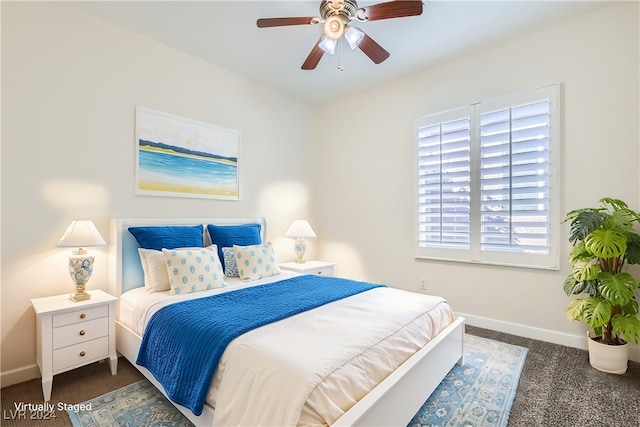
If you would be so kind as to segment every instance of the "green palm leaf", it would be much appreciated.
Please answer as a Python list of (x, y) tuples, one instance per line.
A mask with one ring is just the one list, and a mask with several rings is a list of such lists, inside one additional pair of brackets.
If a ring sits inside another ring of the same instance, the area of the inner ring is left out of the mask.
[(604, 223), (605, 213), (601, 212), (602, 209), (592, 209), (582, 209), (569, 212), (564, 221), (571, 220), (571, 226), (569, 240), (573, 245), (577, 241), (581, 241), (592, 232), (600, 227)]
[(623, 201), (619, 199), (609, 198), (603, 198), (598, 201), (603, 205), (608, 205), (612, 206), (614, 210), (627, 209), (628, 205)]
[(639, 285), (635, 278), (633, 278), (630, 274), (625, 272), (614, 275), (606, 272), (602, 272), (597, 276), (600, 281), (600, 285), (598, 289), (602, 296), (615, 305), (625, 306), (631, 300)]
[(612, 318), (613, 331), (616, 336), (623, 337), (625, 341), (636, 344), (640, 344), (640, 321), (637, 317), (630, 315), (617, 315)]
[(627, 244), (626, 261), (630, 264), (640, 264), (640, 235), (634, 232), (626, 232), (627, 240)]
[(572, 266), (573, 275), (574, 279), (579, 282), (595, 280), (598, 276), (601, 271), (601, 269), (597, 258), (593, 258), (589, 259), (583, 259), (572, 262)]
[(586, 304), (586, 298), (577, 298), (570, 301), (567, 307), (566, 311), (566, 315), (569, 320), (583, 320), (584, 305)]
[(639, 311), (639, 307), (638, 303), (635, 298), (632, 298), (627, 304), (622, 307), (623, 313), (626, 314), (637, 315)]
[(617, 210), (611, 213), (611, 215), (605, 218), (604, 227), (607, 228), (614, 228), (619, 230), (626, 231), (633, 229), (633, 222), (637, 220), (636, 213), (628, 209), (620, 209), (622, 210)]
[(579, 282), (575, 279), (573, 274), (569, 274), (565, 280), (563, 286), (565, 293), (569, 296), (573, 294), (578, 294), (583, 292), (584, 286), (583, 282)]
[(570, 263), (572, 264), (576, 261), (581, 260), (590, 259), (594, 257), (590, 252), (586, 250), (585, 246), (584, 241), (580, 241), (573, 247), (570, 253), (568, 258)]
[(567, 317), (571, 320), (581, 320), (591, 327), (596, 328), (603, 326), (607, 324), (612, 315), (612, 308), (611, 303), (600, 297), (588, 297), (586, 298), (579, 298), (572, 301), (567, 308)]
[(625, 252), (627, 248), (627, 241), (626, 236), (623, 232), (613, 229), (596, 229), (584, 239), (586, 250), (598, 257), (607, 259), (622, 256)]
[(593, 280), (577, 281), (576, 280), (573, 274), (569, 274), (565, 280), (563, 286), (565, 293), (569, 296), (573, 294), (577, 295), (578, 294), (585, 293), (591, 296), (596, 296), (598, 291), (597, 288), (598, 284), (597, 280)]

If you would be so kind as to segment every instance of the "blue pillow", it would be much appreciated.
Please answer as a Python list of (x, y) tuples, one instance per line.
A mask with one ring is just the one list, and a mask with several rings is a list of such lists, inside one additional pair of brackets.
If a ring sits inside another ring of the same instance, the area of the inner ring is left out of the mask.
[(217, 244), (220, 261), (225, 269), (223, 249), (225, 247), (233, 247), (234, 245), (245, 246), (260, 244), (262, 243), (261, 232), (261, 225), (256, 223), (254, 224), (247, 224), (220, 226), (211, 224), (207, 225), (207, 229), (211, 238), (213, 244)]
[(142, 248), (160, 251), (163, 249), (171, 249), (189, 247), (204, 247), (203, 234), (203, 225), (197, 225), (195, 226), (159, 226), (137, 227), (129, 227), (129, 231), (136, 239)]

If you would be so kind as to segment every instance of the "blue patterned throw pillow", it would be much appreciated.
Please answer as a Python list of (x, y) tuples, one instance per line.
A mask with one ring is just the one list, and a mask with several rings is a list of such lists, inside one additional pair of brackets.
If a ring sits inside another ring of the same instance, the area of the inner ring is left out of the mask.
[(170, 294), (175, 295), (225, 287), (223, 270), (217, 252), (217, 248), (213, 245), (207, 248), (197, 249), (163, 249), (162, 251), (165, 258), (170, 287), (171, 287)]
[(236, 262), (235, 255), (232, 247), (226, 247), (222, 249), (224, 261), (223, 265), (224, 271), (226, 277), (237, 277), (239, 276), (237, 263)]
[(234, 245), (233, 248), (237, 265), (239, 277), (243, 280), (247, 281), (260, 279), (281, 273), (276, 261), (275, 254), (271, 244), (267, 243), (266, 244), (245, 246)]

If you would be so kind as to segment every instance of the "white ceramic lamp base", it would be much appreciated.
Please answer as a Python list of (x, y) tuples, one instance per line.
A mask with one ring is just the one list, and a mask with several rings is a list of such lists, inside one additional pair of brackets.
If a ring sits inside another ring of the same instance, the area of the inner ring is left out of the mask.
[(75, 302), (80, 301), (89, 300), (92, 296), (86, 292), (86, 284), (91, 276), (93, 271), (94, 257), (86, 254), (86, 251), (81, 250), (79, 251), (74, 251), (74, 255), (69, 257), (69, 274), (76, 284), (76, 292), (70, 295), (70, 299)]
[(295, 242), (295, 252), (297, 256), (295, 260), (296, 263), (305, 263), (306, 261), (304, 257), (306, 250), (306, 243), (304, 239), (305, 238), (297, 238)]

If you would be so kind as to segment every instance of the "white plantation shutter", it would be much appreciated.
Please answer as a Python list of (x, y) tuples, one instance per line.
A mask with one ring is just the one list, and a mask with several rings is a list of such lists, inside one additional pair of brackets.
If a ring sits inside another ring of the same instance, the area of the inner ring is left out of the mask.
[(558, 191), (557, 174), (559, 143), (559, 112), (557, 84), (530, 92), (416, 119), (415, 123), (417, 164), (416, 173), (416, 257), (442, 259), (554, 269), (558, 268)]
[(441, 114), (442, 121), (422, 127), (418, 130), (418, 211), (419, 219), (418, 246), (423, 247), (444, 247), (469, 249), (470, 241), (470, 120), (468, 108), (459, 111)]

